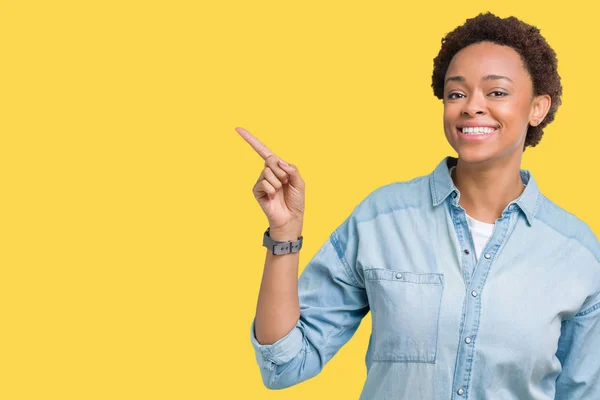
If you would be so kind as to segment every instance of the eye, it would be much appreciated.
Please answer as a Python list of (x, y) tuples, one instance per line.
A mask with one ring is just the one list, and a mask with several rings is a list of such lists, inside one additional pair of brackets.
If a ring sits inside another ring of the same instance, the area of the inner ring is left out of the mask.
[(500, 91), (495, 91), (490, 93), (491, 94), (497, 94), (494, 96), (491, 97), (503, 97), (507, 95), (508, 94)]
[(448, 99), (456, 99), (460, 97), (454, 97), (455, 95), (460, 96), (464, 96), (460, 93), (453, 92), (455, 93), (451, 93), (448, 95)]

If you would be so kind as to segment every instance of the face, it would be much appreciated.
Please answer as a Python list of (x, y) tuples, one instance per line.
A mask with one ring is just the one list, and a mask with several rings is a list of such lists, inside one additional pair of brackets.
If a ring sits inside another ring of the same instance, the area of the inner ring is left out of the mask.
[(546, 114), (549, 106), (549, 95), (533, 97), (533, 86), (532, 81), (518, 53), (510, 47), (487, 42), (480, 42), (464, 48), (453, 57), (446, 73), (444, 91), (444, 130), (447, 139), (463, 162), (493, 164), (504, 161), (515, 160), (520, 164), (528, 124), (538, 125)]

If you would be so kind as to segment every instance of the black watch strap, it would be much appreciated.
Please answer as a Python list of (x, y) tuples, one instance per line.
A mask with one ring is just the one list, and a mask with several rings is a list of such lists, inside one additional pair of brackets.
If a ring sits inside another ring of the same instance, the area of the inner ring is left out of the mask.
[(265, 232), (263, 238), (263, 246), (272, 251), (273, 255), (278, 255), (294, 253), (298, 252), (302, 247), (303, 236), (298, 237), (297, 241), (278, 241), (274, 240), (269, 236), (270, 226)]

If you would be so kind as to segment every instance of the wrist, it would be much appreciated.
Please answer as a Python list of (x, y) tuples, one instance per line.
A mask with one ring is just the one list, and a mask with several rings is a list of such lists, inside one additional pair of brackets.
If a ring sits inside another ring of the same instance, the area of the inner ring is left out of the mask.
[(269, 227), (265, 232), (263, 238), (263, 245), (272, 252), (273, 255), (282, 255), (294, 253), (298, 253), (302, 247), (303, 239), (298, 233), (300, 231), (295, 229), (277, 231), (277, 229), (271, 237), (271, 228)]
[(297, 225), (295, 226), (291, 226), (275, 228), (271, 227), (269, 229), (269, 237), (274, 240), (279, 241), (296, 241), (302, 234), (302, 225)]

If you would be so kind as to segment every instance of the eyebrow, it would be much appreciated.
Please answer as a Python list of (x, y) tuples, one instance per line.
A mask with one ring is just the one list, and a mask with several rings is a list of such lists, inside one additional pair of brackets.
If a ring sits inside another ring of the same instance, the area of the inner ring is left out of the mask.
[[(483, 77), (482, 80), (497, 80), (504, 79), (513, 82), (509, 77), (500, 75), (491, 74)], [(445, 83), (446, 83), (447, 85), (448, 81), (453, 81), (464, 82), (465, 80), (464, 76), (452, 76), (448, 78), (447, 79)]]

